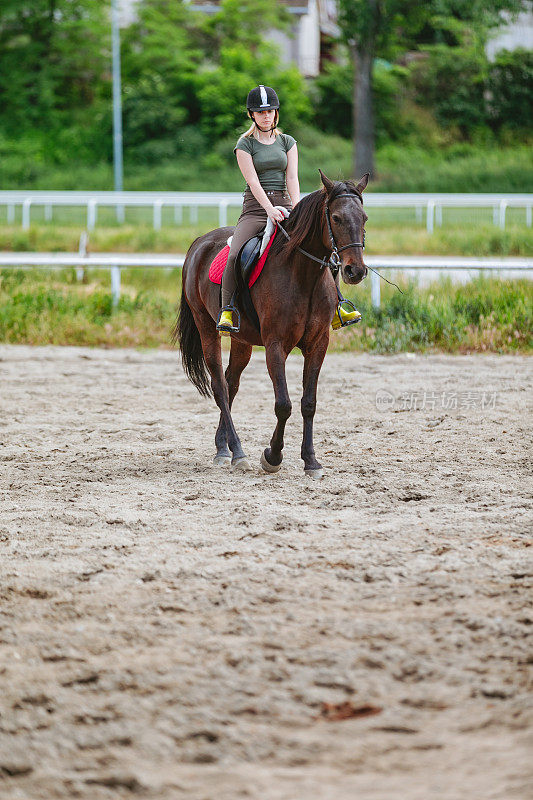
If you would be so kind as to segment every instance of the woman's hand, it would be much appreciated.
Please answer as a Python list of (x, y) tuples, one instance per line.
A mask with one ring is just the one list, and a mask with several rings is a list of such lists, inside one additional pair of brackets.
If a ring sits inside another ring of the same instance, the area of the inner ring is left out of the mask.
[(267, 210), (267, 214), (270, 220), (275, 223), (278, 222), (282, 222), (285, 218), (283, 214), (280, 210), (275, 207), (272, 207), (271, 210)]

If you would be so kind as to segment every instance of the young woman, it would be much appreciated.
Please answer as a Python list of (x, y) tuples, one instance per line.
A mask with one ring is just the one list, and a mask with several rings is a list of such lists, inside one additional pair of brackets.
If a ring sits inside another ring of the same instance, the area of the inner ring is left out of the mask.
[[(247, 112), (253, 124), (239, 139), (234, 149), (239, 167), (247, 185), (244, 195), (243, 208), (234, 232), (227, 263), (222, 280), (222, 307), (217, 324), (217, 330), (223, 335), (228, 335), (234, 327), (231, 301), (236, 287), (235, 260), (244, 243), (263, 230), (268, 218), (279, 223), (285, 218), (278, 205), (290, 210), (301, 200), (298, 176), (298, 153), (295, 139), (291, 136), (280, 132), (277, 127), (279, 116), (279, 99), (273, 88), (261, 85), (249, 91), (247, 99)], [(359, 312), (341, 310), (343, 324), (351, 324), (360, 318)]]

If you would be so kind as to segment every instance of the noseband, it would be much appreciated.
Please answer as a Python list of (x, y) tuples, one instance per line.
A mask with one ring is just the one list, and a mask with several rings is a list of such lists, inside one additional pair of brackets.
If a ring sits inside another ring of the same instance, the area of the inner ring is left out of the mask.
[[(338, 273), (341, 263), (339, 253), (351, 247), (359, 247), (364, 251), (365, 243), (365, 232), (363, 231), (363, 242), (352, 242), (339, 248), (337, 246), (331, 225), (328, 200), (326, 198), (325, 207), (325, 213), (332, 250), (331, 254), (327, 257), (320, 259), (298, 246), (297, 250), (312, 260), (321, 265), (321, 270), (329, 266), (334, 275)], [(357, 198), (363, 203), (362, 196), (358, 193), (344, 193), (338, 195), (333, 199), (335, 200), (341, 197), (348, 197)], [(276, 224), (288, 241), (290, 238), (289, 233), (278, 223)]]
[[(365, 233), (363, 230), (363, 238), (362, 242), (352, 242), (339, 248), (337, 247), (332, 228), (330, 218), (329, 205), (326, 199), (325, 210), (325, 214), (330, 238), (332, 246), (332, 252), (329, 259), (334, 269), (338, 270), (341, 263), (339, 253), (351, 247), (358, 247), (364, 250), (365, 244)], [(362, 199), (361, 195), (352, 193), (343, 193), (334, 198), (335, 200), (342, 197), (357, 197), (362, 203)]]

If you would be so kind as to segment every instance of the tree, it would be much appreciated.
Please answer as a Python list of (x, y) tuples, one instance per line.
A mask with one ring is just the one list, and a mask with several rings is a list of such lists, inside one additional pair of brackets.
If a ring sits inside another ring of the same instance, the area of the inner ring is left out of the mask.
[(280, 68), (277, 48), (264, 40), (264, 33), (273, 27), (285, 27), (289, 16), (287, 11), (271, 0), (222, 0), (216, 13), (210, 15), (194, 10), (183, 0), (142, 0), (138, 7), (138, 20), (123, 34), (124, 135), (126, 146), (135, 148), (136, 156), (155, 161), (164, 154), (170, 156), (189, 148), (189, 140), (194, 137), (196, 155), (208, 145), (212, 147), (221, 137), (233, 136), (246, 125), (245, 102), (249, 89), (258, 83), (269, 82), (276, 86), (286, 100), (287, 113), (283, 113), (283, 124), (291, 125), (295, 118), (310, 118), (310, 108), (303, 79), (296, 68)]
[(459, 0), (425, 0), (424, 4), (416, 0), (339, 0), (339, 21), (344, 41), (349, 45), (354, 71), (354, 175), (360, 175), (366, 172), (375, 173), (374, 160), (375, 138), (372, 87), (373, 66), (376, 56), (391, 58), (414, 47), (423, 47), (424, 43), (456, 45), (468, 34), (484, 39), (490, 29), (504, 22), (503, 12), (515, 14), (527, 6), (527, 0), (473, 0), (469, 3)]
[(15, 131), (37, 125), (53, 125), (63, 112), (89, 105), (95, 98), (95, 86), (101, 87), (110, 47), (110, 40), (106, 0), (3, 0), (0, 9), (0, 107), (2, 111), (2, 125), (5, 129)]
[(521, 129), (525, 131), (533, 129), (533, 95), (531, 91), (533, 84), (533, 51), (524, 49), (517, 49), (512, 52), (505, 50), (499, 52), (489, 69), (488, 86), (488, 103), (490, 117), (496, 126), (504, 126), (512, 130)]
[(234, 45), (241, 45), (248, 48), (254, 56), (264, 42), (264, 34), (271, 29), (287, 30), (290, 26), (291, 16), (287, 9), (276, 0), (221, 0), (217, 11), (213, 14), (204, 16), (203, 32), (206, 36), (207, 55), (216, 60), (222, 48)]
[[(275, 87), (282, 100), (280, 121), (282, 127), (296, 132), (300, 123), (308, 121), (311, 116), (311, 107), (305, 91), (304, 80), (295, 66), (279, 66), (277, 55), (268, 44), (260, 43), (253, 54), (247, 46), (239, 44), (222, 46), (218, 64), (201, 72), (198, 77), (198, 90), (197, 95), (202, 114), (201, 128), (207, 141), (214, 144), (221, 138), (229, 136), (233, 137), (249, 126), (250, 122), (246, 117), (245, 102), (249, 91), (254, 86), (264, 82)], [(227, 153), (231, 154), (232, 148), (228, 148)]]
[(157, 161), (164, 157), (174, 157), (177, 152), (177, 132), (185, 126), (189, 126), (197, 122), (200, 114), (196, 94), (197, 75), (203, 59), (203, 53), (198, 41), (198, 30), (202, 19), (182, 0), (142, 0), (137, 9), (138, 19), (122, 34), (123, 119), (125, 151), (130, 153), (133, 147), (136, 158), (146, 161)]

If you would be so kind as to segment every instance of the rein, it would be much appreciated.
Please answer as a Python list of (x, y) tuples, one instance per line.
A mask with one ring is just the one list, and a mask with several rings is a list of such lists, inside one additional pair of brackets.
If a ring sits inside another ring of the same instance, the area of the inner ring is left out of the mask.
[[(296, 249), (303, 254), (320, 265), (321, 269), (323, 269), (328, 266), (328, 262), (332, 256), (328, 257), (326, 256), (322, 259), (320, 259), (298, 246)], [(290, 236), (281, 225), (277, 221), (277, 227), (279, 231), (281, 231), (288, 241), (290, 240)]]

